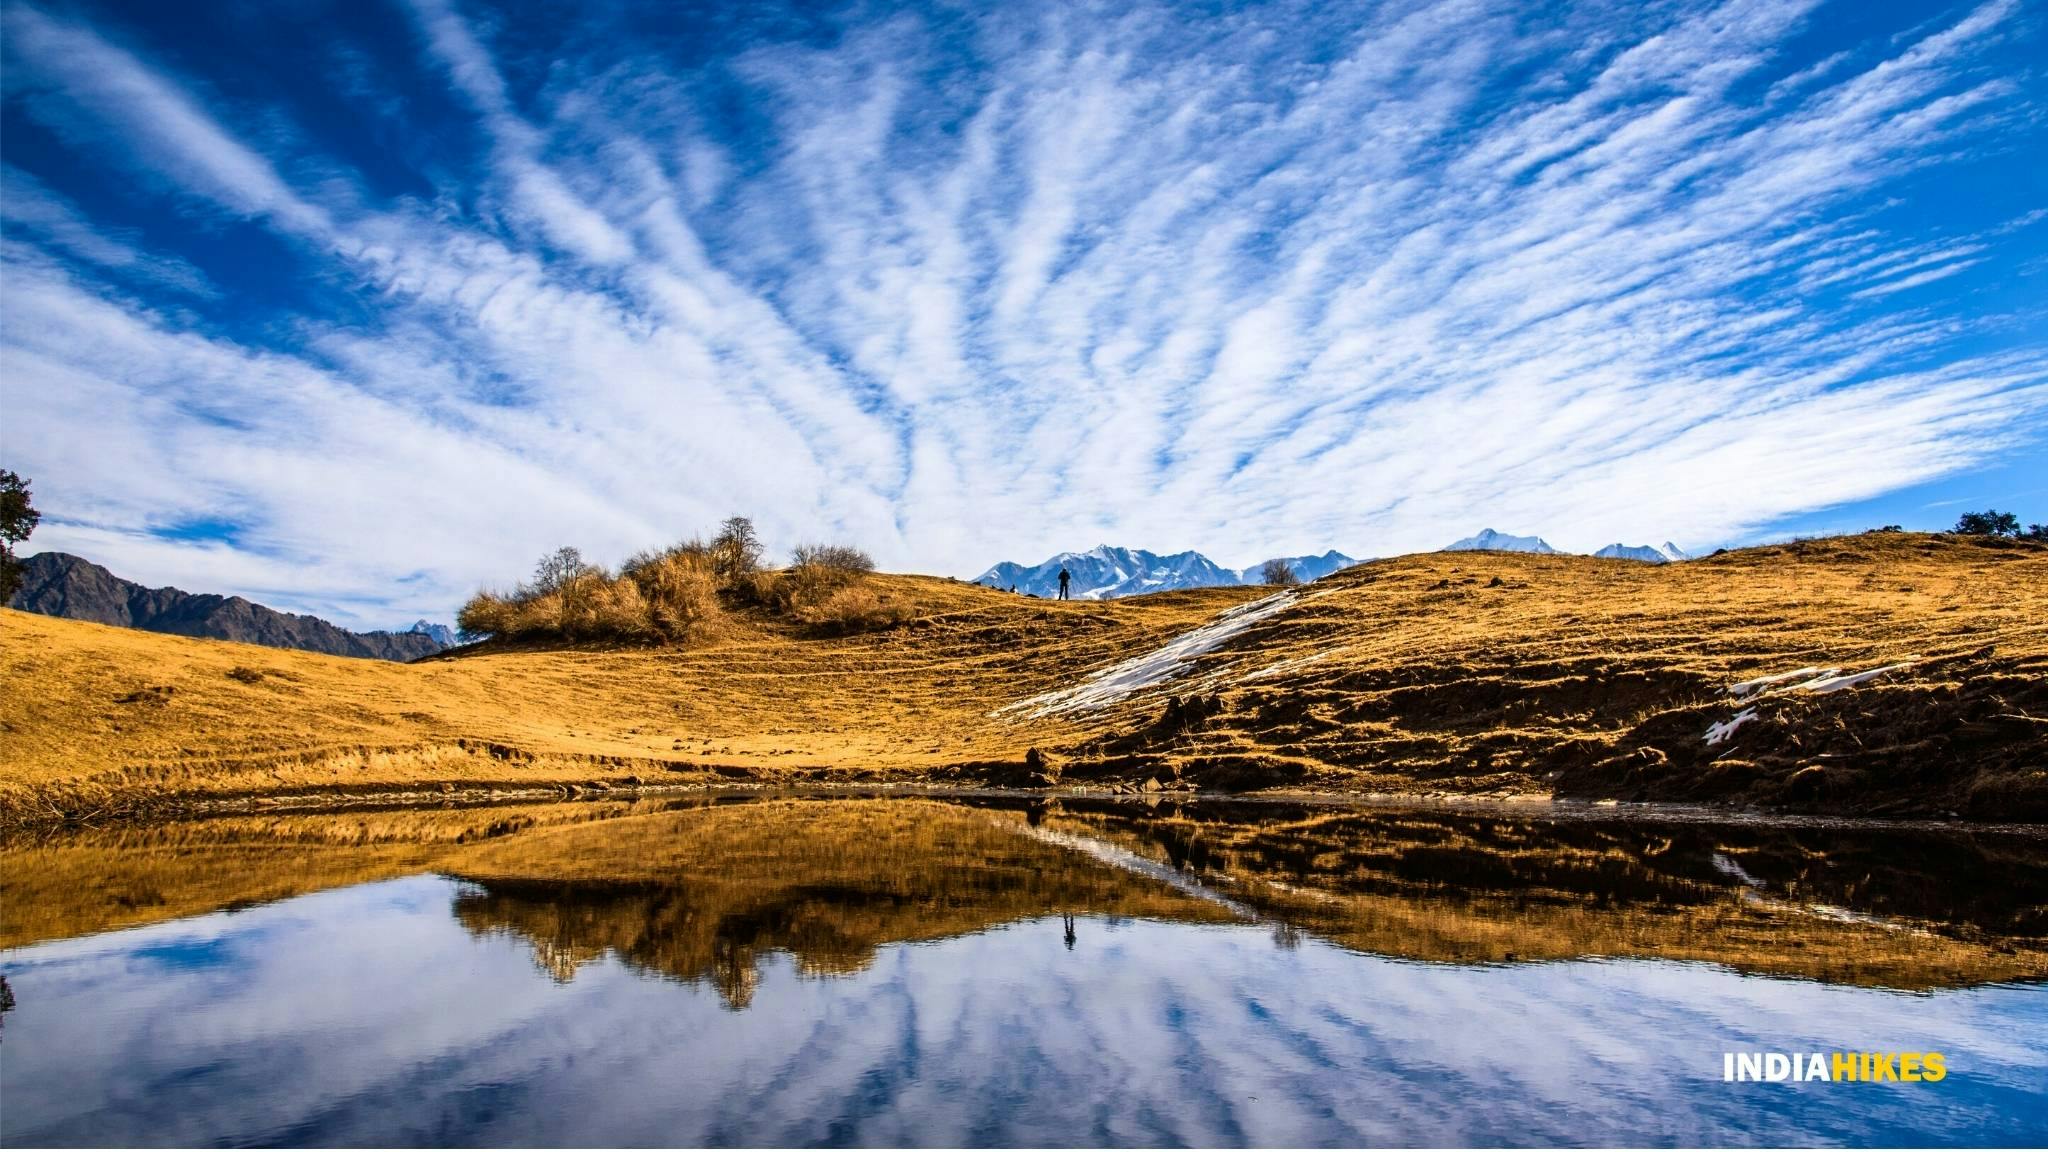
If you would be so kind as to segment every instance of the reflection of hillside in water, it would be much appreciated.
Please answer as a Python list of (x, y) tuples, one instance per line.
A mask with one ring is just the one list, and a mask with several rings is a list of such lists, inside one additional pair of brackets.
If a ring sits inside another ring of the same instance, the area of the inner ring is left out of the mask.
[(1254, 803), (902, 798), (727, 797), (241, 817), (66, 832), (0, 845), (0, 948), (90, 934), (433, 870), (476, 882), (455, 911), (471, 931), (515, 934), (559, 980), (606, 953), (645, 971), (714, 984), (744, 1004), (762, 956), (787, 952), (807, 974), (856, 972), (885, 944), (967, 934), (1014, 921), (1061, 915), (1267, 922), (1277, 939), (1319, 938), (1361, 951), (1453, 964), (1617, 956), (1709, 961), (1748, 971), (1866, 985), (1927, 989), (2048, 975), (2048, 851), (2042, 836), (1972, 829), (1662, 821), (1615, 813)]
[(1416, 959), (1459, 962), (1606, 957), (1651, 957), (1715, 962), (1746, 970), (1846, 983), (1922, 987), (2048, 976), (2048, 856), (2040, 837), (1954, 829), (1850, 828), (1774, 823), (1665, 822), (1588, 814), (1536, 819), (1484, 809), (1349, 809), (1224, 803), (1153, 811), (1073, 811), (1047, 821), (1125, 843), (1215, 884), (1265, 913), (1350, 948)]
[(959, 936), (1009, 922), (1053, 914), (1136, 916), (1181, 920), (1231, 920), (1231, 913), (1197, 897), (1023, 834), (1027, 813), (916, 800), (776, 800), (676, 811), (574, 828), (550, 829), (480, 847), (449, 870), (478, 885), (457, 900), (455, 915), (474, 933), (510, 932), (532, 942), (537, 963), (561, 981), (606, 952), (643, 971), (714, 984), (735, 1008), (749, 1002), (762, 956), (788, 952), (807, 975), (843, 974), (864, 969), (882, 944)]
[(1067, 914), (1269, 923), (1282, 944), (1312, 935), (1353, 949), (1419, 960), (1470, 963), (1604, 956), (1710, 961), (1753, 972), (1919, 989), (2048, 975), (2048, 867), (2038, 838), (1975, 832), (1653, 822), (1613, 818), (1540, 819), (1476, 810), (1370, 810), (1253, 804), (1138, 805), (1066, 801), (1024, 808), (999, 802), (788, 799), (664, 812), (507, 838), (466, 853), (450, 870), (477, 883), (455, 912), (474, 933), (509, 932), (532, 943), (538, 963), (560, 980), (607, 952), (640, 970), (714, 984), (735, 1008), (749, 1002), (761, 957), (783, 951), (807, 974), (857, 972), (882, 944), (967, 934), (1012, 921)]

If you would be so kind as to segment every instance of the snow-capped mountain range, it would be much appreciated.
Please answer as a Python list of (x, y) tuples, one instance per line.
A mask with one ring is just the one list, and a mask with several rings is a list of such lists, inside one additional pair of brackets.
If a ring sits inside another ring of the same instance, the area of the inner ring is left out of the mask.
[(1593, 554), (1598, 558), (1627, 559), (1656, 563), (1674, 562), (1690, 559), (1689, 555), (1668, 541), (1661, 546), (1612, 544), (1602, 548)]
[(1538, 536), (1512, 536), (1487, 528), (1475, 535), (1464, 538), (1444, 547), (1441, 551), (1503, 551), (1545, 554), (1555, 554), (1559, 551)]
[[(1239, 570), (1224, 568), (1194, 550), (1167, 555), (1103, 544), (1086, 552), (1064, 552), (1032, 567), (1008, 561), (997, 564), (975, 579), (978, 583), (1044, 597), (1057, 596), (1059, 571), (1064, 567), (1071, 576), (1070, 596), (1077, 599), (1105, 599), (1178, 589), (1259, 583), (1263, 563)], [(1333, 550), (1322, 555), (1284, 558), (1304, 583), (1359, 562)]]
[[(1334, 550), (1330, 550), (1319, 556), (1302, 556), (1277, 558), (1288, 564), (1298, 579), (1305, 583), (1316, 580), (1342, 569), (1364, 562)], [(1258, 564), (1237, 571), (1239, 582), (1248, 585), (1262, 584), (1262, 573), (1266, 560)]]
[[(1538, 536), (1515, 536), (1501, 533), (1489, 528), (1446, 546), (1442, 551), (1502, 551), (1560, 555), (1560, 551)], [(1599, 558), (1622, 559), (1659, 563), (1687, 560), (1692, 557), (1668, 541), (1662, 546), (1611, 544), (1592, 554)]]
[[(1063, 552), (1035, 565), (1000, 562), (975, 579), (977, 583), (1044, 597), (1057, 596), (1059, 571), (1064, 567), (1071, 575), (1070, 595), (1077, 599), (1105, 599), (1178, 589), (1260, 584), (1264, 563), (1234, 570), (1222, 567), (1199, 552), (1189, 551), (1165, 555), (1104, 544), (1085, 552)], [(1508, 535), (1489, 528), (1446, 546), (1442, 551), (1503, 551), (1543, 554), (1562, 554), (1540, 537)], [(1301, 581), (1308, 582), (1361, 562), (1333, 549), (1319, 556), (1283, 557)], [(1669, 541), (1661, 546), (1610, 545), (1593, 554), (1599, 557), (1661, 563), (1691, 558)]]

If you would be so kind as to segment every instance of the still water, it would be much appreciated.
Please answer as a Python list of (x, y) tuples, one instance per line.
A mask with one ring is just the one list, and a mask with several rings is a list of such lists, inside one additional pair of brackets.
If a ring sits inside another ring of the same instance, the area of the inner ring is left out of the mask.
[[(47, 838), (0, 849), (0, 965), (13, 1005), (0, 1019), (0, 1144), (52, 1144), (947, 1144), (2044, 1144), (2048, 1126), (2048, 853), (2037, 834), (1716, 823), (1462, 809), (770, 797), (727, 803), (648, 801), (222, 820)], [(1939, 1083), (1724, 1083), (1724, 1051), (1942, 1051), (1950, 1074)]]

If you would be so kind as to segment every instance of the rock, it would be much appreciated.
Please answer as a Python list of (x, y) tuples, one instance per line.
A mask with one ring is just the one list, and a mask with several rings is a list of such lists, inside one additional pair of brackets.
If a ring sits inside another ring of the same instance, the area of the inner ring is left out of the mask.
[(115, 703), (167, 704), (175, 690), (174, 686), (156, 685), (114, 697)]
[(1155, 793), (1163, 790), (1163, 786), (1157, 778), (1149, 778), (1140, 786), (1143, 791), (1149, 793)]
[(1029, 785), (1035, 787), (1052, 787), (1058, 783), (1061, 775), (1061, 767), (1035, 747), (1028, 750), (1025, 757), (1024, 764)]
[(1800, 769), (1791, 776), (1787, 783), (1787, 791), (1792, 797), (1800, 799), (1812, 799), (1825, 790), (1828, 780), (1827, 769), (1819, 765), (1810, 765)]

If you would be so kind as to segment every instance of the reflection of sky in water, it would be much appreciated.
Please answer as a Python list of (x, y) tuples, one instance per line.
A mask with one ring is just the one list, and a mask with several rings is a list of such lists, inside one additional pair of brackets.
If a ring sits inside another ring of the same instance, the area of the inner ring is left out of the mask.
[[(644, 977), (606, 959), (559, 986), (538, 970), (520, 938), (472, 938), (448, 915), (454, 884), (428, 876), (330, 892), (253, 910), (23, 949), (0, 961), (20, 1001), (0, 1032), (0, 1143), (696, 1144), (2043, 1143), (2048, 1133), (2048, 988), (1999, 987), (1917, 996), (1749, 977), (1702, 965), (1615, 961), (1466, 969), (1363, 957), (1310, 939), (1279, 949), (1268, 929), (1084, 920), (1071, 953), (1055, 917), (948, 942), (883, 947), (873, 967), (852, 977), (800, 978), (785, 957), (771, 962), (748, 1010), (728, 1011), (712, 988)], [(1940, 1049), (1954, 1072), (1939, 1085), (1722, 1084), (1721, 1051), (1740, 1049)]]

